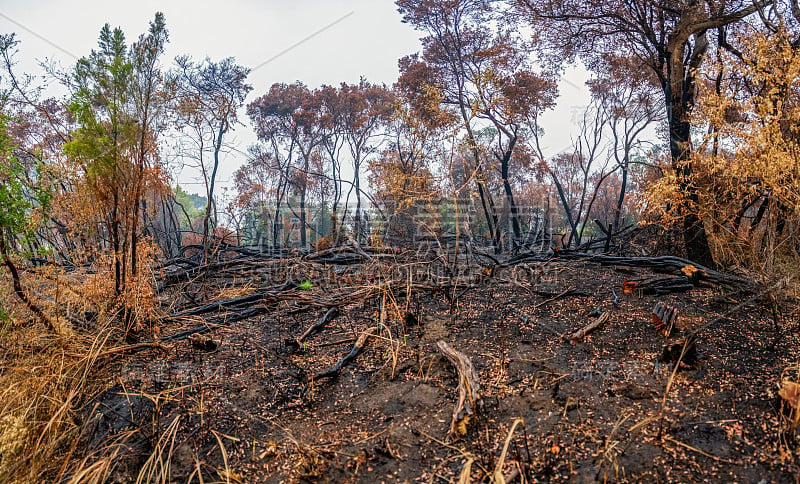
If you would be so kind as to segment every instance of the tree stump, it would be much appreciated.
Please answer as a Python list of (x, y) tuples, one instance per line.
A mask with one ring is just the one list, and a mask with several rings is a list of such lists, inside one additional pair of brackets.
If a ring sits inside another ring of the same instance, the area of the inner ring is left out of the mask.
[(458, 374), (459, 383), (458, 388), (459, 396), (453, 414), (450, 431), (450, 435), (466, 435), (468, 422), (476, 416), (481, 403), (479, 378), (470, 359), (462, 353), (454, 349), (447, 343), (440, 341), (436, 344), (454, 366)]

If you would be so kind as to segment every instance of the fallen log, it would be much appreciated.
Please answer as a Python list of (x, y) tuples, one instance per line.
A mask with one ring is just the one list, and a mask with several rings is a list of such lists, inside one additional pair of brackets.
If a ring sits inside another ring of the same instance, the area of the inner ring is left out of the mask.
[(221, 327), (229, 326), (231, 323), (266, 313), (269, 309), (263, 305), (250, 308), (234, 313), (228, 313), (205, 320), (203, 324), (188, 328), (177, 333), (159, 338), (159, 342), (173, 342), (183, 340), (193, 335), (206, 333)]
[(454, 349), (447, 343), (443, 341), (438, 341), (437, 345), (453, 365), (458, 373), (458, 400), (454, 408), (450, 431), (450, 435), (466, 435), (468, 422), (476, 416), (481, 404), (479, 377), (470, 359), (462, 353)]
[(264, 297), (265, 293), (261, 292), (258, 292), (245, 296), (216, 301), (208, 304), (169, 315), (166, 319), (173, 319), (182, 317), (195, 316), (211, 312), (228, 311), (234, 308), (254, 304), (260, 302)]
[(572, 333), (563, 335), (561, 338), (564, 342), (568, 341), (573, 344), (580, 342), (587, 334), (604, 324), (610, 317), (610, 312), (605, 312), (592, 322), (580, 329)]
[(658, 269), (677, 274), (686, 273), (682, 270), (690, 265), (699, 272), (694, 276), (699, 281), (703, 280), (715, 283), (732, 284), (753, 284), (752, 280), (731, 274), (727, 274), (716, 271), (686, 259), (674, 256), (644, 257), (625, 257), (602, 254), (593, 254), (562, 249), (556, 253), (550, 253), (532, 252), (515, 256), (502, 263), (498, 268), (529, 262), (548, 262), (553, 260), (594, 262), (603, 265), (618, 265)]
[(357, 340), (350, 352), (339, 360), (338, 362), (327, 370), (318, 373), (313, 376), (311, 380), (318, 380), (323, 378), (334, 377), (341, 371), (344, 366), (357, 357), (363, 350), (370, 337), (374, 335), (378, 328), (377, 326), (373, 326), (362, 333)]
[(627, 294), (650, 295), (663, 295), (678, 292), (683, 292), (691, 290), (695, 287), (687, 276), (664, 276), (662, 277), (636, 278), (636, 279), (625, 280), (622, 286), (623, 292)]
[(171, 320), (184, 317), (197, 316), (212, 312), (223, 312), (236, 314), (264, 302), (266, 298), (272, 297), (284, 291), (298, 287), (300, 282), (291, 280), (283, 284), (263, 291), (259, 291), (245, 296), (215, 301), (201, 306), (169, 315), (164, 318), (166, 320)]

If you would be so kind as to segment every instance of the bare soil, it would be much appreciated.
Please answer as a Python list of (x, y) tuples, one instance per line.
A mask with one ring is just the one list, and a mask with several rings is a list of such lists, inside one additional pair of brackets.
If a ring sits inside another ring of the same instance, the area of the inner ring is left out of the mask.
[[(338, 317), (298, 346), (291, 342), (324, 315), (328, 307), (289, 300), (267, 303), (268, 313), (210, 331), (215, 350), (184, 339), (162, 351), (149, 350), (108, 361), (118, 375), (117, 382), (85, 404), (84, 435), (76, 455), (109, 453), (113, 442), (126, 442), (111, 480), (130, 483), (159, 445), (174, 482), (198, 481), (198, 470), (206, 482), (455, 482), (470, 473), (473, 482), (491, 482), (513, 421), (523, 419), (511, 437), (500, 472), (512, 482), (800, 482), (800, 447), (788, 429), (776, 391), (783, 371), (797, 365), (800, 334), (797, 305), (781, 300), (774, 314), (767, 297), (755, 297), (752, 290), (707, 284), (683, 293), (654, 296), (622, 293), (624, 280), (657, 275), (648, 269), (556, 261), (499, 271), (467, 289), (405, 291), (402, 284), (340, 305)], [(478, 419), (469, 422), (467, 435), (449, 436), (457, 384), (457, 373), (435, 344), (442, 339), (470, 358), (480, 374), (482, 405)], [(680, 343), (687, 334), (699, 327), (696, 365), (675, 370), (659, 358), (665, 345)], [(652, 326), (651, 309), (658, 300), (677, 308), (679, 331), (668, 340)], [(334, 378), (312, 379), (346, 355), (365, 328), (379, 326), (363, 351)], [(594, 309), (610, 312), (609, 321), (574, 345), (560, 337), (587, 324)], [(308, 301), (331, 294), (323, 283), (303, 292)], [(190, 325), (185, 322), (159, 329), (165, 335)]]

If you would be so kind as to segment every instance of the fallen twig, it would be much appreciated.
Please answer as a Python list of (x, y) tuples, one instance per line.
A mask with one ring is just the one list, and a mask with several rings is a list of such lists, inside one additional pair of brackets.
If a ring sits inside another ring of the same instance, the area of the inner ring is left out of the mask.
[(687, 444), (677, 440), (669, 436), (665, 436), (664, 439), (686, 449), (690, 450), (713, 460), (719, 462), (730, 464), (736, 464), (736, 462), (731, 460), (725, 459), (719, 457)]
[(562, 336), (562, 341), (568, 341), (574, 344), (579, 342), (590, 332), (607, 322), (610, 316), (610, 312), (605, 312), (600, 316), (596, 319), (587, 325), (571, 334), (566, 334)]
[(309, 336), (313, 333), (321, 329), (331, 321), (338, 315), (338, 306), (334, 306), (330, 308), (320, 320), (312, 325), (301, 335), (297, 339), (298, 345), (302, 345), (303, 341)]
[(556, 295), (537, 304), (532, 307), (532, 309), (536, 309), (548, 303), (556, 300), (560, 298), (565, 296), (575, 289), (573, 285), (567, 289)]
[(362, 333), (357, 340), (350, 352), (339, 360), (335, 365), (328, 369), (313, 376), (313, 380), (336, 376), (346, 364), (357, 357), (363, 350), (369, 338), (378, 330), (378, 326), (373, 326)]

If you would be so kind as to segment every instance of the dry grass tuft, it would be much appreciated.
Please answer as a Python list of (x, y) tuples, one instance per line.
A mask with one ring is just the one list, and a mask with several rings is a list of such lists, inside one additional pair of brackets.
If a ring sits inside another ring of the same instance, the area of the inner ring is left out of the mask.
[[(50, 481), (63, 477), (69, 458), (80, 436), (80, 429), (75, 422), (76, 409), (85, 395), (101, 389), (100, 379), (96, 379), (95, 366), (97, 356), (104, 348), (111, 332), (107, 330), (98, 331), (95, 337), (73, 335), (69, 338), (45, 334), (37, 326), (29, 326), (5, 335), (2, 342), (3, 352), (0, 356), (0, 388), (4, 389), (0, 394), (0, 482), (24, 483)], [(86, 469), (80, 482), (93, 482), (92, 476), (101, 477), (103, 465), (96, 462), (90, 469)]]
[[(145, 324), (156, 316), (153, 291), (154, 273), (143, 263), (140, 275), (132, 281), (121, 298), (114, 298), (112, 280), (107, 270), (83, 267), (70, 271), (58, 266), (27, 267), (23, 275), (27, 291), (35, 295), (37, 302), (55, 324), (59, 334), (54, 334), (35, 321), (11, 294), (9, 281), (0, 273), (0, 384), (0, 483), (71, 482), (104, 482), (108, 477), (118, 454), (123, 451), (124, 443), (109, 447), (102, 457), (91, 460), (73, 458), (80, 441), (79, 413), (83, 402), (103, 389), (111, 379), (102, 365), (114, 351), (106, 351), (132, 329), (145, 329)], [(151, 245), (143, 244), (142, 261), (152, 261), (155, 256)], [(133, 309), (127, 328), (120, 320), (123, 305)]]

